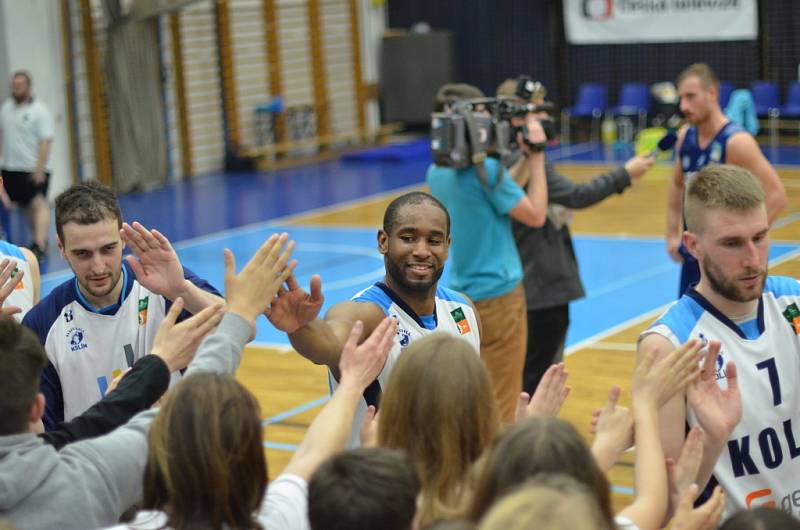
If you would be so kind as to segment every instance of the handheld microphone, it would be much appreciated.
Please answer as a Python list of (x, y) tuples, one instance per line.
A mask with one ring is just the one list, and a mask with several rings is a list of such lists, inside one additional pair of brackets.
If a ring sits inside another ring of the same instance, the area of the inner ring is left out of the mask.
[[(657, 145), (657, 151), (667, 151), (673, 148), (677, 141), (677, 133), (673, 130), (669, 130), (659, 141)], [(655, 154), (656, 149), (653, 153)]]

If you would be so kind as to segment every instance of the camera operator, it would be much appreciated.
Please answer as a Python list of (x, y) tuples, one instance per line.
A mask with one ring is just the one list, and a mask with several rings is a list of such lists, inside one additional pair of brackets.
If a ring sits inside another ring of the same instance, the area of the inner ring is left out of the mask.
[[(472, 299), (482, 324), (481, 353), (491, 376), (502, 418), (505, 423), (513, 421), (515, 408), (522, 385), (522, 374), (527, 336), (525, 298), (522, 286), (523, 270), (511, 229), (511, 218), (526, 226), (541, 227), (546, 220), (547, 196), (543, 149), (546, 139), (544, 131), (534, 115), (526, 117), (527, 140), (518, 134), (517, 140), (525, 156), (524, 162), (531, 177), (527, 193), (512, 179), (497, 159), (472, 156), (475, 163), (464, 169), (431, 165), (425, 177), (433, 195), (445, 205), (451, 215), (452, 257), (448, 287), (464, 293)], [(468, 85), (459, 84), (443, 86), (437, 95), (437, 108), (447, 111), (456, 101), (484, 97), (479, 89)], [(482, 175), (477, 164), (483, 164)]]
[[(582, 184), (577, 184), (555, 170), (552, 164), (545, 162), (545, 171), (548, 194), (547, 218), (543, 226), (532, 229), (514, 220), (513, 231), (524, 269), (524, 285), (527, 307), (527, 349), (523, 375), (523, 389), (532, 394), (547, 368), (563, 358), (563, 350), (569, 322), (569, 302), (585, 295), (581, 282), (568, 224), (572, 216), (571, 210), (589, 207), (616, 193), (621, 193), (635, 181), (642, 177), (655, 161), (654, 156), (642, 155), (630, 159), (625, 164)], [(527, 188), (531, 179), (529, 165), (523, 157), (510, 167), (510, 174), (520, 186)], [(518, 97), (518, 81), (509, 79), (503, 82), (497, 89), (497, 96)], [(538, 89), (530, 94), (530, 102), (536, 105), (544, 103), (545, 89), (538, 84)], [(550, 118), (544, 112), (535, 114), (542, 121)], [(512, 124), (517, 126), (519, 118), (512, 118)]]

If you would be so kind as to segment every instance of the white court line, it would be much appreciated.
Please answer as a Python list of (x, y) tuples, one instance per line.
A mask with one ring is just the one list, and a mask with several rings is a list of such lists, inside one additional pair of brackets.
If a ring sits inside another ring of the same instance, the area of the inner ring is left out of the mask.
[(616, 351), (636, 351), (636, 344), (634, 343), (603, 342), (599, 342), (592, 345), (591, 348), (596, 349)]

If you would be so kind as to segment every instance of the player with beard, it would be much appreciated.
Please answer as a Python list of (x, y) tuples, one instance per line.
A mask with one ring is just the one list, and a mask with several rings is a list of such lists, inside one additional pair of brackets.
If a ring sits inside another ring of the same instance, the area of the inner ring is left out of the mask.
[[(58, 286), (26, 315), (22, 323), (37, 334), (48, 355), (48, 364), (42, 374), (41, 391), (47, 400), (43, 420), (46, 430), (52, 430), (57, 423), (74, 418), (103, 397), (110, 381), (150, 352), (157, 329), (177, 296), (183, 298), (186, 310), (181, 315), (181, 320), (220, 300), (219, 294), (210, 284), (182, 266), (168, 240), (155, 230), (149, 230), (137, 223), (125, 225), (115, 194), (99, 182), (73, 185), (56, 198), (55, 211), (58, 248), (76, 276)], [(121, 257), (126, 243), (136, 256)]]
[(771, 224), (788, 204), (786, 192), (775, 170), (764, 156), (754, 138), (738, 124), (731, 122), (721, 109), (718, 101), (719, 83), (715, 74), (706, 64), (699, 63), (690, 66), (678, 76), (677, 83), (680, 100), (680, 109), (689, 125), (678, 132), (674, 175), (668, 184), (668, 199), (666, 237), (668, 254), (677, 262), (683, 263), (678, 296), (682, 295), (689, 286), (696, 284), (700, 277), (700, 272), (696, 261), (681, 240), (682, 230), (686, 227), (683, 218), (683, 197), (686, 184), (700, 170), (708, 164), (732, 164), (745, 168), (757, 177), (764, 190), (768, 220)]
[(477, 355), (480, 345), (479, 323), (473, 305), (464, 295), (438, 285), (447, 258), (450, 241), (450, 217), (444, 206), (431, 195), (421, 192), (411, 192), (396, 198), (386, 209), (382, 227), (377, 234), (378, 250), (384, 257), (386, 273), (384, 279), (354, 295), (351, 300), (332, 306), (323, 319), (317, 318), (323, 302), (320, 276), (311, 277), (310, 294), (300, 288), (293, 276), (287, 283), (287, 289), (281, 289), (266, 314), (275, 327), (287, 333), (293, 347), (302, 355), (315, 363), (329, 366), (329, 381), (333, 389), (337, 386), (339, 358), (344, 344), (356, 320), (363, 322), (362, 340), (366, 339), (383, 319), (389, 316), (397, 320), (397, 340), (378, 378), (365, 392), (354, 421), (349, 446), (359, 445), (358, 432), (370, 404), (377, 407), (381, 391), (402, 351), (414, 340), (434, 331), (443, 331), (462, 336), (473, 345)]
[(661, 436), (666, 456), (678, 459), (688, 426), (700, 425), (706, 433), (703, 458), (695, 481), (699, 486), (720, 484), (726, 493), (726, 512), (778, 502), (797, 488), (797, 478), (800, 474), (800, 449), (795, 441), (800, 440), (800, 313), (800, 282), (793, 278), (767, 276), (769, 222), (764, 191), (757, 178), (743, 168), (730, 165), (712, 165), (703, 169), (689, 182), (685, 210), (687, 228), (682, 239), (688, 251), (698, 260), (701, 274), (698, 285), (690, 289), (639, 337), (638, 354), (655, 351), (664, 356), (683, 343), (699, 340), (709, 344), (700, 378), (684, 395), (676, 395), (660, 409)]

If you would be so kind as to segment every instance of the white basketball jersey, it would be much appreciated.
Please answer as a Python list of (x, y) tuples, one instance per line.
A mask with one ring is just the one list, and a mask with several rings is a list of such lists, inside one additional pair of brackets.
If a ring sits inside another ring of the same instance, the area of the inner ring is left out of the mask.
[[(381, 281), (356, 294), (351, 301), (373, 303), (381, 307), (385, 314), (398, 320), (397, 340), (390, 351), (386, 362), (375, 383), (365, 391), (365, 395), (357, 409), (348, 446), (357, 448), (360, 444), (359, 437), (360, 427), (366, 415), (368, 404), (375, 404), (380, 395), (381, 389), (385, 387), (395, 364), (400, 356), (413, 340), (437, 331), (442, 331), (462, 337), (473, 345), (477, 354), (480, 350), (480, 338), (475, 313), (465, 297), (459, 293), (441, 286), (437, 287), (435, 298), (435, 314), (425, 317), (418, 317), (410, 307)], [(329, 382), (332, 393), (337, 386), (337, 382), (329, 372)]]
[(0, 261), (7, 258), (15, 261), (17, 265), (17, 270), (24, 272), (23, 280), (16, 287), (2, 305), (19, 307), (23, 311), (13, 316), (20, 323), (27, 312), (33, 307), (34, 293), (33, 278), (30, 265), (19, 247), (1, 239), (0, 242)]
[[(800, 281), (785, 277), (769, 277), (758, 305), (757, 318), (738, 325), (721, 313), (693, 289), (670, 307), (642, 336), (655, 332), (669, 339), (676, 347), (690, 339), (719, 340), (722, 345), (716, 368), (716, 378), (721, 387), (726, 386), (724, 368), (728, 361), (735, 361), (743, 408), (742, 420), (734, 430), (714, 469), (711, 485), (717, 481), (726, 493), (726, 516), (740, 509), (762, 506), (773, 506), (781, 508), (797, 517), (800, 509), (795, 499), (800, 498), (800, 391)], [(697, 416), (688, 408), (687, 419), (690, 426), (697, 424)]]
[[(43, 372), (40, 388), (46, 399), (44, 422), (46, 429), (51, 430), (58, 422), (71, 420), (103, 397), (109, 384), (114, 378), (150, 352), (156, 333), (168, 310), (168, 301), (162, 296), (151, 292), (137, 281), (127, 262), (123, 261), (122, 270), (124, 286), (118, 304), (102, 309), (95, 308), (84, 298), (74, 278), (58, 286), (28, 314), (23, 323), (37, 333), (48, 355), (48, 365)], [(217, 294), (215, 289), (185, 268), (184, 277), (204, 290)], [(181, 377), (176, 372), (172, 376), (173, 382)], [(189, 313), (183, 312), (180, 318), (185, 318)]]

